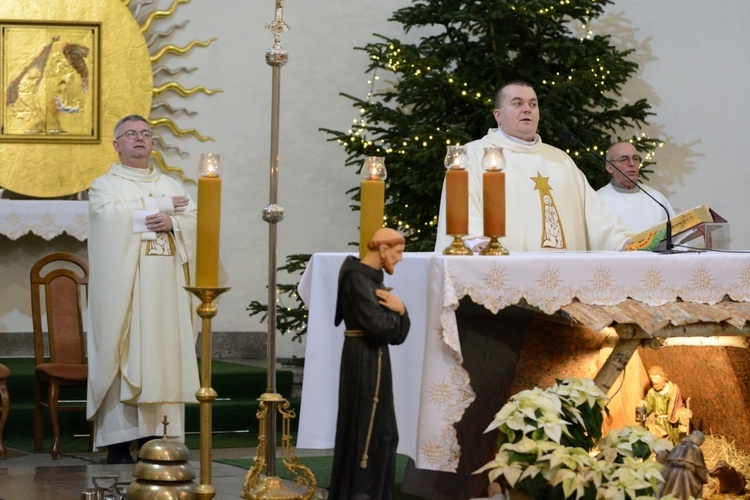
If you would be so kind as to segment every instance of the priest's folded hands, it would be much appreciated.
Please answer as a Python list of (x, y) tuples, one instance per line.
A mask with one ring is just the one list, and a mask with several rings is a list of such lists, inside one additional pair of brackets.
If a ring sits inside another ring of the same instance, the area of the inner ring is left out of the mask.
[(150, 231), (161, 232), (171, 231), (173, 227), (172, 219), (170, 215), (164, 212), (159, 212), (152, 215), (147, 216), (145, 220), (146, 222), (146, 226)]

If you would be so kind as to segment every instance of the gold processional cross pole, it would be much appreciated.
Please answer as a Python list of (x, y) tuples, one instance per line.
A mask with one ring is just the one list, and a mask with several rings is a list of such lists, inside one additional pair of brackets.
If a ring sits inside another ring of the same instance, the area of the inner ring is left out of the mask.
[[(269, 225), (267, 344), (267, 390), (261, 395), (257, 417), (259, 421), (259, 439), (254, 463), (247, 473), (243, 488), (243, 497), (249, 500), (270, 498), (301, 499), (311, 499), (316, 489), (316, 481), (310, 469), (300, 464), (291, 442), (290, 421), (296, 417), (288, 402), (276, 391), (276, 308), (277, 304), (276, 287), (277, 261), (276, 257), (277, 223), (283, 221), (284, 209), (277, 204), (279, 161), (279, 126), (280, 70), (288, 62), (288, 52), (281, 47), (281, 35), (290, 29), (283, 19), (283, 0), (275, 0), (275, 20), (266, 26), (274, 35), (274, 45), (265, 54), (266, 63), (272, 67), (271, 145), (270, 164), (270, 204), (263, 209), (262, 217)], [(283, 451), (282, 462), (295, 477), (298, 485), (307, 485), (307, 492), (298, 494), (288, 489), (276, 475), (276, 411), (282, 415), (282, 439)], [(266, 470), (265, 478), (261, 478), (263, 469)]]

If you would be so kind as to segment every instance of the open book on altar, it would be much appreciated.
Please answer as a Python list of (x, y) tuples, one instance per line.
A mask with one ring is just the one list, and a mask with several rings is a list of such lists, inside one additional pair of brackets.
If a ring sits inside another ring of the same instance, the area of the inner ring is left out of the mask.
[[(681, 244), (702, 236), (706, 239), (707, 248), (711, 248), (708, 244), (710, 230), (715, 229), (708, 226), (712, 223), (716, 223), (717, 227), (728, 222), (714, 211), (705, 205), (701, 205), (679, 214), (671, 218), (673, 240), (678, 240)], [(664, 245), (664, 241), (666, 237), (666, 221), (651, 228), (633, 235), (633, 243), (627, 245), (625, 250), (640, 250), (653, 251)]]

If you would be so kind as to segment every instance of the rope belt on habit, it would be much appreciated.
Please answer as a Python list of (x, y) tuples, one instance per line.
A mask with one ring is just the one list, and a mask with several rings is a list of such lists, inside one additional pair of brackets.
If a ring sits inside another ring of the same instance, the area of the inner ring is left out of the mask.
[[(360, 467), (366, 470), (368, 463), (368, 456), (369, 446), (373, 429), (376, 411), (379, 399), (378, 398), (381, 378), (382, 366), (382, 348), (378, 348), (377, 374), (371, 414), (364, 451), (361, 460)], [(347, 337), (355, 338), (364, 336), (363, 330), (345, 330), (344, 335)]]
[(374, 395), (373, 396), (373, 405), (367, 435), (365, 446), (360, 465), (361, 468), (366, 469), (368, 464), (368, 453), (374, 422), (377, 405), (379, 400), (378, 398), (381, 378), (382, 360), (382, 355), (383, 351), (382, 348), (378, 348), (377, 375)]

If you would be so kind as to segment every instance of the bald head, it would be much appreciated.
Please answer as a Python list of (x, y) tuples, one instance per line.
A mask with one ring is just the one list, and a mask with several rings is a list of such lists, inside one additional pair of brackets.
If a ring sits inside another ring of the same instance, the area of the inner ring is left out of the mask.
[(384, 227), (377, 230), (367, 245), (368, 250), (377, 250), (383, 245), (389, 248), (399, 244), (405, 244), (405, 238), (397, 231), (393, 229)]
[(395, 265), (403, 259), (403, 254), (405, 247), (405, 238), (397, 231), (390, 228), (382, 228), (377, 230), (371, 239), (368, 243), (368, 251), (361, 261), (362, 263), (379, 270), (383, 270), (389, 274), (393, 274)]

